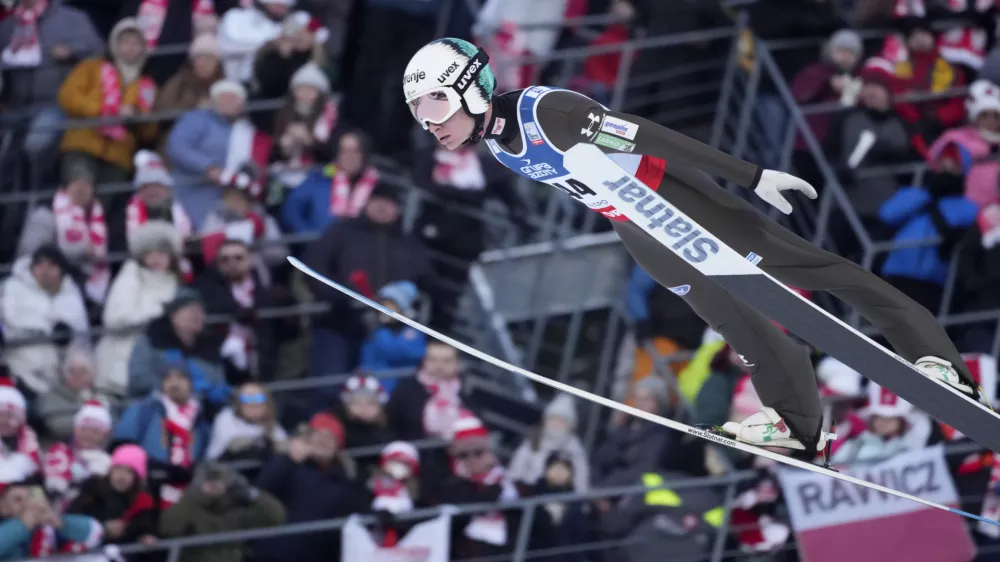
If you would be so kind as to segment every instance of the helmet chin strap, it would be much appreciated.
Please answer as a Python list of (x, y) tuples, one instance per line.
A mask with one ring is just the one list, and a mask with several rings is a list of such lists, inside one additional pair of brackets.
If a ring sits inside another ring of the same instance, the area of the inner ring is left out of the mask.
[(475, 115), (471, 115), (474, 120), (474, 125), (473, 130), (469, 138), (464, 141), (461, 146), (473, 146), (482, 140), (485, 134), (485, 113), (483, 114)]

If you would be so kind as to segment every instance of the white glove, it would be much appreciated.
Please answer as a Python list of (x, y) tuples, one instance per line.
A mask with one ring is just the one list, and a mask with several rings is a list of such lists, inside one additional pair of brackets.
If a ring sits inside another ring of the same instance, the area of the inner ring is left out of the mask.
[(754, 192), (762, 199), (786, 215), (792, 213), (792, 206), (780, 192), (788, 190), (795, 190), (803, 193), (811, 199), (816, 199), (817, 193), (811, 185), (803, 180), (789, 174), (773, 170), (764, 170)]

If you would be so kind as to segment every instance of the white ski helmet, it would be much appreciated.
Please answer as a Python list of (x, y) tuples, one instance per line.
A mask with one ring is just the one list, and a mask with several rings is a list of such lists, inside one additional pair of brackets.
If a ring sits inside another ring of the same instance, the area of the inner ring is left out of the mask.
[(432, 42), (424, 46), (411, 58), (404, 73), (403, 89), (406, 102), (417, 121), (427, 130), (430, 124), (443, 123), (461, 109), (478, 120), (473, 136), (481, 135), (482, 122), (489, 107), (496, 82), (488, 63), (490, 59), (485, 52), (468, 41), (454, 38), (444, 38)]

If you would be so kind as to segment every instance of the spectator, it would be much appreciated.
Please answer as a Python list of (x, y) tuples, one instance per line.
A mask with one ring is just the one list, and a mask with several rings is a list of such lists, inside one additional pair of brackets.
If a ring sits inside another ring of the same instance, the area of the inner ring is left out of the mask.
[(232, 373), (231, 378), (250, 375), (258, 379), (274, 379), (279, 340), (279, 331), (276, 320), (257, 317), (257, 310), (279, 306), (275, 288), (269, 286), (269, 278), (267, 270), (261, 266), (254, 269), (254, 257), (246, 243), (236, 240), (225, 240), (214, 257), (215, 266), (205, 271), (198, 279), (199, 292), (205, 297), (206, 313), (231, 317), (222, 352)]
[(144, 397), (156, 387), (156, 375), (164, 372), (163, 364), (168, 363), (179, 363), (185, 365), (185, 371), (192, 379), (194, 392), (212, 405), (223, 405), (229, 398), (229, 389), (225, 382), (218, 340), (206, 330), (204, 306), (199, 293), (187, 288), (179, 290), (173, 300), (165, 305), (164, 315), (152, 322), (144, 334), (137, 338), (129, 362), (129, 397)]
[(586, 492), (589, 487), (589, 464), (586, 452), (576, 433), (577, 417), (574, 401), (569, 394), (558, 394), (546, 408), (542, 426), (529, 438), (524, 440), (514, 453), (508, 467), (508, 476), (512, 481), (534, 486), (544, 477), (551, 457), (557, 453), (562, 453), (571, 463), (570, 472), (574, 477), (571, 489), (577, 492)]
[(149, 221), (159, 220), (171, 223), (177, 231), (182, 242), (192, 235), (192, 227), (190, 219), (181, 204), (175, 199), (173, 189), (174, 181), (158, 154), (143, 149), (137, 153), (134, 160), (137, 171), (133, 182), (136, 192), (130, 200), (126, 212), (126, 234), (130, 239), (139, 227)]
[(392, 393), (387, 408), (392, 426), (399, 439), (412, 441), (428, 437), (446, 437), (462, 406), (460, 364), (457, 350), (449, 345), (435, 340), (427, 341), (427, 347), (422, 367), (414, 376), (401, 379)]
[[(46, 393), (59, 378), (61, 359), (59, 347), (63, 347), (74, 337), (84, 338), (88, 333), (89, 328), (83, 296), (68, 274), (65, 259), (57, 248), (43, 245), (29, 257), (25, 256), (15, 262), (11, 276), (3, 284), (0, 311), (0, 320), (8, 346), (4, 355), (11, 373), (31, 396)], [(11, 345), (18, 339), (41, 339), (47, 340), (23, 345)]]
[(180, 500), (181, 495), (191, 479), (193, 467), (204, 456), (209, 439), (210, 429), (203, 406), (195, 397), (191, 374), (183, 364), (173, 363), (167, 365), (163, 371), (158, 392), (129, 406), (114, 429), (113, 439), (118, 442), (130, 442), (141, 446), (148, 456), (150, 468), (156, 472), (150, 479), (159, 485), (153, 487), (162, 507), (166, 508)]
[(931, 420), (926, 414), (915, 410), (911, 404), (873, 382), (868, 382), (868, 406), (862, 413), (868, 424), (865, 431), (842, 444), (833, 456), (832, 462), (839, 464), (883, 460), (906, 450), (919, 449), (929, 444), (932, 438), (939, 441), (940, 435), (935, 435)]
[[(69, 117), (78, 119), (113, 118), (127, 119), (151, 112), (156, 93), (156, 84), (141, 72), (148, 54), (141, 28), (135, 19), (127, 18), (116, 23), (109, 39), (109, 58), (90, 58), (76, 66), (61, 87), (59, 94), (59, 104)], [(67, 178), (75, 178), (84, 173), (88, 174), (91, 181), (101, 183), (127, 180), (133, 168), (133, 157), (140, 143), (153, 143), (158, 135), (158, 124), (154, 121), (132, 125), (109, 124), (98, 127), (67, 130), (61, 143), (63, 175)]]
[(155, 544), (157, 513), (154, 500), (145, 488), (147, 472), (147, 455), (143, 449), (135, 445), (121, 445), (111, 454), (110, 467), (106, 475), (94, 475), (84, 481), (79, 493), (66, 511), (92, 517), (103, 526), (103, 542), (111, 544), (129, 544), (137, 542), (147, 545)]
[[(519, 496), (493, 451), (488, 434), (481, 421), (464, 409), (451, 428), (449, 453), (452, 460), (453, 474), (441, 485), (439, 503), (458, 505), (474, 503), (501, 503), (517, 500)], [(452, 557), (458, 559), (471, 558), (509, 553), (513, 546), (519, 519), (519, 511), (510, 511), (505, 514), (500, 512), (493, 512), (468, 516), (458, 516), (453, 519)]]
[[(421, 332), (398, 321), (387, 315), (378, 313), (376, 317), (378, 325), (370, 334), (361, 349), (360, 369), (376, 374), (380, 371), (418, 368), (423, 360), (426, 349), (426, 336)], [(381, 304), (394, 311), (411, 318), (416, 317), (416, 302), (419, 296), (416, 286), (408, 281), (398, 281), (389, 284), (379, 290), (377, 295)], [(388, 378), (380, 382), (387, 392), (391, 393), (395, 386), (397, 378)]]
[(41, 488), (29, 482), (18, 482), (5, 487), (0, 494), (0, 560), (18, 560), (28, 558), (42, 558), (58, 554), (63, 549), (69, 552), (86, 551), (99, 545), (102, 534), (99, 523), (90, 517), (79, 515), (59, 515), (50, 504)]
[[(290, 20), (291, 11), (294, 6), (294, 0), (264, 0), (260, 3), (242, 7), (236, 7), (227, 11), (220, 22), (218, 34), (224, 61), (225, 74), (228, 79), (248, 84), (252, 79), (253, 61), (259, 49), (268, 42), (277, 38), (282, 34), (283, 22)], [(310, 36), (310, 48), (313, 40)]]
[(980, 208), (984, 208), (993, 203), (1000, 202), (1000, 192), (997, 185), (997, 178), (1000, 173), (1000, 164), (992, 156), (1000, 147), (1000, 86), (980, 80), (971, 85), (966, 105), (969, 121), (968, 125), (947, 131), (931, 145), (927, 160), (941, 164), (954, 172), (962, 172), (965, 177), (965, 196)]
[(228, 80), (222, 80), (214, 83), (210, 89), (212, 107), (208, 109), (195, 109), (184, 114), (172, 129), (167, 141), (166, 152), (174, 169), (176, 197), (190, 218), (195, 230), (200, 230), (207, 214), (218, 207), (223, 195), (223, 187), (229, 185), (238, 173), (253, 162), (260, 169), (265, 169), (270, 149), (270, 139), (262, 135), (243, 117), (247, 95), (245, 88), (240, 83)]
[[(208, 460), (198, 467), (191, 485), (185, 493), (181, 501), (164, 512), (160, 524), (161, 535), (165, 537), (180, 537), (211, 533), (246, 530), (281, 525), (286, 519), (285, 508), (271, 493), (251, 486), (242, 475), (225, 466)], [(215, 545), (183, 549), (180, 558), (181, 562), (242, 562), (245, 558), (248, 545), (241, 543), (225, 543)]]
[(231, 183), (222, 187), (222, 197), (217, 206), (205, 218), (200, 230), (206, 263), (211, 263), (215, 260), (219, 245), (225, 240), (240, 241), (246, 245), (260, 244), (261, 248), (253, 257), (253, 263), (266, 281), (270, 281), (266, 267), (282, 264), (289, 252), (281, 240), (281, 231), (276, 221), (258, 205), (261, 192), (259, 184), (252, 183), (248, 186), (237, 179)]
[[(542, 519), (547, 519), (548, 528), (542, 527), (544, 533), (542, 537), (544, 545), (549, 548), (569, 547), (591, 541), (590, 526), (581, 504), (577, 502), (562, 502), (550, 501), (540, 506), (545, 510)], [(575, 491), (574, 483), (578, 478), (574, 472), (575, 460), (571, 453), (555, 449), (544, 462), (542, 476), (529, 490), (530, 494), (536, 496), (571, 493)], [(572, 555), (561, 557), (555, 556), (544, 558), (553, 562), (573, 562)]]
[(35, 414), (44, 421), (44, 429), (43, 433), (46, 437), (60, 441), (67, 441), (73, 436), (74, 418), (79, 408), (90, 401), (97, 400), (106, 403), (106, 397), (95, 388), (95, 369), (93, 357), (88, 349), (81, 344), (68, 346), (61, 367), (61, 378), (48, 392), (39, 396), (34, 404)]
[[(345, 449), (365, 448), (369, 449), (384, 445), (394, 440), (395, 436), (389, 425), (384, 406), (388, 398), (385, 390), (375, 377), (362, 375), (349, 377), (341, 391), (340, 400), (344, 410)], [(359, 479), (366, 482), (379, 462), (379, 452), (355, 456), (354, 459), (358, 466)]]
[(4, 95), (7, 100), (6, 117), (17, 116), (31, 120), (24, 146), (25, 151), (40, 163), (40, 158), (53, 148), (61, 132), (59, 128), (64, 118), (57, 102), (60, 87), (74, 64), (82, 59), (99, 54), (103, 49), (103, 41), (84, 13), (67, 5), (61, 0), (22, 0), (14, 7), (12, 15), (0, 22), (0, 44), (3, 50), (0, 55), (6, 80)]
[[(310, 28), (309, 19), (303, 12), (281, 19), (281, 24), (277, 29), (268, 31), (267, 38), (256, 44), (259, 48), (253, 56), (247, 59), (233, 62), (227, 66), (227, 77), (234, 78), (230, 71), (238, 72), (239, 76), (252, 71), (256, 95), (262, 99), (277, 99), (286, 95), (292, 78), (297, 71), (313, 59), (316, 43), (322, 41), (325, 36), (321, 33), (316, 33)], [(274, 10), (271, 6), (264, 5), (267, 10)], [(238, 64), (239, 70), (233, 70)], [(247, 75), (242, 80), (251, 78)]]
[(252, 382), (243, 384), (236, 393), (232, 404), (217, 415), (213, 424), (211, 438), (205, 458), (227, 461), (244, 460), (267, 461), (276, 453), (284, 452), (287, 448), (288, 435), (279, 423), (273, 398), (264, 387)]
[(278, 141), (274, 147), (272, 171), (286, 188), (294, 188), (301, 183), (310, 167), (330, 161), (332, 154), (331, 135), (337, 125), (337, 106), (331, 98), (329, 81), (320, 68), (313, 63), (308, 63), (297, 70), (291, 80), (289, 93), (285, 96), (285, 104), (276, 116), (274, 138)]
[(214, 34), (203, 33), (196, 37), (188, 49), (188, 59), (166, 83), (157, 98), (155, 106), (157, 111), (185, 111), (203, 108), (210, 108), (212, 103), (210, 93), (211, 85), (223, 78), (222, 65), (218, 42)]
[(107, 262), (108, 246), (108, 230), (102, 205), (95, 196), (93, 182), (85, 172), (74, 177), (54, 195), (51, 206), (46, 205), (35, 207), (25, 224), (18, 247), (18, 256), (30, 255), (43, 246), (57, 246), (73, 268), (83, 272), (85, 295), (92, 302), (99, 304), (104, 302), (111, 279), (111, 273)]
[[(637, 482), (643, 472), (654, 472), (668, 468), (668, 464), (675, 461), (679, 439), (675, 433), (660, 425), (637, 418), (630, 417), (620, 426), (611, 431), (592, 455), (593, 467), (592, 483), (596, 486), (622, 486)], [(657, 415), (674, 418), (668, 411), (669, 398), (666, 384), (658, 376), (651, 376), (637, 382), (632, 400), (636, 408)]]
[(106, 405), (97, 400), (90, 400), (78, 409), (72, 419), (71, 437), (63, 442), (56, 443), (49, 447), (44, 455), (45, 463), (44, 469), (45, 487), (51, 498), (58, 498), (60, 506), (66, 506), (76, 497), (84, 480), (92, 476), (103, 476), (107, 474), (112, 462), (111, 457), (105, 452), (112, 427), (112, 415)]
[(99, 376), (96, 383), (99, 390), (122, 398), (128, 394), (129, 376), (129, 362), (137, 339), (149, 323), (163, 315), (164, 305), (173, 299), (180, 283), (179, 258), (181, 242), (178, 231), (171, 224), (161, 220), (153, 220), (136, 227), (130, 239), (130, 255), (115, 278), (103, 312), (103, 326), (107, 331), (98, 344), (96, 351)]
[[(333, 223), (307, 250), (304, 261), (321, 274), (335, 281), (347, 284), (369, 297), (375, 297), (375, 289), (397, 280), (411, 280), (420, 288), (425, 288), (431, 276), (431, 263), (426, 249), (417, 239), (402, 233), (400, 223), (400, 206), (394, 188), (380, 182), (373, 190), (365, 206), (364, 215)], [(315, 320), (309, 357), (310, 369), (313, 375), (348, 372), (356, 366), (364, 335), (363, 313), (352, 300), (329, 287), (310, 279), (309, 286), (318, 300), (330, 303), (333, 310)]]
[(371, 147), (369, 138), (363, 131), (349, 131), (340, 135), (337, 141), (336, 157), (332, 165), (311, 170), (301, 184), (289, 193), (282, 206), (281, 215), (285, 227), (292, 233), (303, 234), (323, 231), (333, 222), (341, 218), (353, 218), (361, 214), (379, 179), (379, 172), (369, 161)]
[[(274, 457), (264, 466), (256, 483), (262, 490), (270, 492), (282, 502), (287, 509), (288, 523), (299, 523), (338, 518), (367, 511), (372, 499), (365, 489), (354, 480), (356, 476), (341, 451), (344, 440), (344, 426), (330, 413), (317, 413), (310, 421), (307, 437), (294, 437), (289, 444), (288, 453)], [(340, 542), (338, 533), (325, 532), (306, 535), (288, 535), (262, 541), (255, 550), (255, 560), (274, 562), (289, 560), (315, 561), (339, 558)]]
[[(936, 168), (925, 173), (923, 186), (903, 187), (881, 206), (880, 215), (882, 222), (895, 231), (894, 241), (904, 242), (903, 247), (889, 253), (881, 269), (881, 276), (926, 308), (936, 312), (940, 307), (950, 261), (957, 244), (974, 224), (979, 210), (975, 203), (963, 196), (965, 179), (957, 144), (940, 151)], [(905, 246), (906, 241), (935, 239), (939, 237), (943, 240), (936, 246)]]
[(419, 480), (420, 461), (418, 450), (410, 443), (403, 441), (393, 441), (384, 447), (379, 457), (378, 466), (368, 481), (374, 497), (371, 508), (376, 511), (387, 511), (394, 515), (410, 511), (421, 504), (421, 492)]
[[(212, 0), (187, 0), (164, 2), (157, 0), (125, 0), (121, 9), (120, 18), (135, 18), (140, 24), (149, 50), (154, 50), (159, 46), (171, 46), (189, 44), (202, 33), (211, 34), (215, 33), (218, 22)], [(160, 53), (149, 61), (145, 70), (158, 85), (162, 85), (185, 64), (185, 55), (178, 53)]]
[(36, 432), (27, 422), (27, 410), (29, 406), (23, 395), (8, 378), (0, 378), (0, 454), (3, 458), (4, 482), (16, 481), (18, 476), (25, 478), (36, 472), (42, 472), (42, 462), (39, 442)]

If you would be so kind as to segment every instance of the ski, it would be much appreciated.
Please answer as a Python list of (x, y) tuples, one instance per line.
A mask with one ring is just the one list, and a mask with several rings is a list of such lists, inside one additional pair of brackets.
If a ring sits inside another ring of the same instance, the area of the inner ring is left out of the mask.
[(330, 287), (392, 318), (485, 362), (552, 388), (601, 405), (714, 443), (766, 458), (793, 467), (828, 476), (846, 482), (989, 524), (1000, 526), (1000, 522), (930, 501), (826, 468), (776, 453), (728, 438), (715, 432), (694, 427), (664, 417), (658, 416), (529, 371), (511, 364), (438, 332), (416, 321), (395, 312), (323, 276), (294, 257), (287, 257), (290, 263), (305, 274)]
[[(592, 192), (593, 206), (613, 207), (663, 245), (734, 295), (815, 347), (824, 351), (883, 387), (887, 388), (931, 416), (951, 426), (986, 448), (1000, 452), (1000, 415), (945, 383), (926, 376), (906, 360), (885, 348), (789, 288), (755, 265), (767, 257), (751, 254), (745, 257), (717, 238), (615, 163), (596, 147), (588, 144), (578, 144), (566, 152), (563, 164), (573, 177), (589, 179), (586, 188)], [(662, 205), (654, 220), (648, 209), (653, 201)]]

